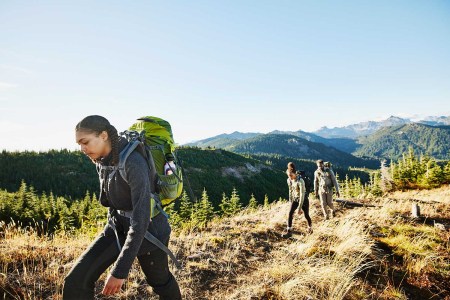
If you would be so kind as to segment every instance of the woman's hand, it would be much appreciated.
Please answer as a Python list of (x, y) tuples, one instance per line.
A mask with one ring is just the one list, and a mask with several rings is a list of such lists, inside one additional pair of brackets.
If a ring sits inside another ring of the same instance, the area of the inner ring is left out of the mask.
[(107, 295), (112, 295), (120, 291), (121, 288), (125, 280), (126, 279), (119, 279), (109, 274), (102, 292), (102, 294)]
[(298, 214), (301, 215), (302, 215), (302, 209), (298, 209)]

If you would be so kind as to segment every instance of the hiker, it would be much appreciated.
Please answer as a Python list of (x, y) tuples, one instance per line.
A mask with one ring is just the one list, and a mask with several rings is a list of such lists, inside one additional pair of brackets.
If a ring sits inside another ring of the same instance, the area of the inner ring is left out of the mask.
[(336, 190), (336, 194), (338, 198), (340, 196), (338, 184), (333, 171), (330, 169), (325, 167), (323, 160), (320, 159), (316, 161), (317, 169), (314, 174), (314, 189), (316, 198), (319, 198), (324, 216), (325, 220), (329, 220), (328, 207), (329, 207), (331, 211), (331, 217), (333, 217), (335, 212), (332, 201), (333, 195), (333, 186)]
[[(117, 131), (106, 118), (96, 115), (86, 117), (76, 125), (76, 141), (80, 146), (82, 151), (96, 164), (100, 180), (100, 193), (99, 200), (103, 206), (109, 207), (108, 216), (109, 223), (83, 254), (78, 259), (66, 277), (63, 292), (63, 299), (95, 299), (94, 291), (95, 283), (101, 275), (110, 265), (114, 264), (106, 280), (102, 291), (103, 295), (112, 295), (120, 291), (136, 256), (148, 283), (160, 299), (169, 300), (181, 299), (180, 289), (176, 280), (169, 270), (167, 253), (143, 237), (149, 232), (164, 244), (168, 245), (171, 229), (165, 214), (156, 212), (154, 217), (150, 219), (151, 182), (149, 178), (149, 168), (145, 159), (139, 152), (133, 151), (126, 160), (125, 167), (127, 176), (126, 181), (121, 177), (120, 172), (111, 172), (112, 166), (117, 166), (120, 152), (128, 143), (126, 139), (119, 137)], [(101, 168), (105, 166), (110, 168)]]
[(297, 174), (294, 163), (290, 162), (288, 164), (288, 169), (285, 171), (288, 176), (287, 182), (289, 189), (289, 200), (291, 204), (288, 216), (287, 227), (286, 231), (282, 235), (282, 237), (287, 238), (292, 237), (292, 223), (294, 214), (296, 209), (299, 208), (298, 212), (301, 216), (302, 210), (308, 223), (308, 232), (312, 232), (311, 226), (312, 224), (311, 219), (309, 215), (309, 201), (305, 204), (305, 195), (306, 191), (305, 184), (304, 180), (299, 176)]

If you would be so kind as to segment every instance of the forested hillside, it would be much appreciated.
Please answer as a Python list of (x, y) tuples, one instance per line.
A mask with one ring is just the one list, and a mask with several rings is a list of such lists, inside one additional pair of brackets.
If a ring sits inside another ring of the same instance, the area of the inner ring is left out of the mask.
[(203, 148), (210, 147), (220, 148), (225, 149), (230, 146), (236, 143), (245, 139), (254, 137), (261, 134), (259, 133), (242, 133), (237, 131), (230, 134), (222, 134), (212, 137), (197, 141), (185, 144), (185, 146), (194, 146)]
[(325, 138), (316, 134), (307, 132), (301, 130), (295, 131), (280, 131), (277, 130), (270, 133), (273, 134), (284, 134), (293, 135), (304, 139), (311, 142), (320, 143), (347, 153), (352, 153), (357, 149), (359, 145), (355, 139), (343, 137), (344, 138)]
[(383, 128), (372, 135), (360, 138), (359, 143), (363, 145), (354, 153), (355, 155), (376, 158), (382, 158), (399, 159), (403, 153), (407, 152), (410, 147), (412, 147), (416, 155), (425, 154), (440, 160), (450, 160), (450, 126), (432, 126), (415, 123), (408, 124)]
[[(242, 155), (219, 149), (209, 149), (204, 150), (193, 147), (180, 147), (177, 151), (178, 157), (182, 163), (186, 175), (184, 187), (188, 193), (190, 185), (196, 198), (200, 198), (205, 188), (211, 201), (216, 209), (224, 193), (229, 196), (234, 187), (238, 191), (243, 205), (247, 204), (253, 193), (258, 203), (262, 203), (266, 194), (270, 201), (280, 198), (287, 198), (286, 179), (284, 172), (289, 161), (294, 161), (300, 169), (304, 169), (311, 177), (316, 167), (314, 161), (279, 155)], [(89, 159), (79, 151), (73, 152), (66, 150), (57, 151), (53, 150), (48, 152), (8, 152), (4, 151), (0, 153), (0, 188), (12, 192), (19, 190), (22, 181), (33, 188), (38, 193), (52, 193), (56, 196), (62, 196), (68, 199), (81, 199), (86, 195), (86, 191), (93, 193), (98, 193), (98, 179), (95, 167)], [(347, 173), (350, 178), (360, 177), (364, 183), (369, 179), (366, 172), (350, 170), (345, 167), (334, 165), (335, 170), (342, 179)], [(374, 169), (379, 168), (378, 164)]]
[[(281, 169), (274, 168), (259, 161), (226, 151), (216, 150), (202, 150), (198, 148), (183, 147), (178, 150), (178, 157), (181, 161), (187, 176), (185, 180), (185, 187), (188, 192), (189, 182), (196, 197), (200, 197), (205, 188), (208, 192), (212, 203), (216, 208), (222, 197), (223, 193), (230, 194), (235, 187), (238, 191), (244, 204), (249, 201), (252, 192), (260, 203), (266, 194), (272, 200), (287, 196), (285, 175)], [(53, 150), (49, 152), (9, 152), (3, 151), (0, 155), (0, 189), (5, 189), (9, 191), (17, 191), (23, 181), (40, 193), (44, 192), (75, 199), (83, 198), (87, 191), (98, 193), (98, 179), (94, 164), (80, 151), (72, 152), (65, 150), (57, 151)]]
[(34, 187), (39, 192), (44, 192), (48, 193), (52, 192), (56, 195), (77, 198), (83, 198), (87, 190), (93, 192), (97, 192), (98, 188), (98, 179), (95, 167), (87, 156), (78, 151), (75, 152), (67, 150), (51, 150), (47, 152), (35, 152), (31, 151), (19, 152), (12, 152), (2, 151), (0, 155), (0, 189), (5, 189), (9, 191), (14, 191), (18, 190), (23, 179), (29, 185)]
[(347, 167), (351, 166), (360, 167), (377, 168), (380, 163), (376, 160), (368, 160), (359, 158), (352, 155), (320, 143), (311, 142), (297, 136), (280, 134), (266, 134), (242, 141), (227, 149), (237, 153), (262, 154), (267, 155), (276, 154), (289, 157), (314, 160), (321, 159), (332, 162), (335, 166)]

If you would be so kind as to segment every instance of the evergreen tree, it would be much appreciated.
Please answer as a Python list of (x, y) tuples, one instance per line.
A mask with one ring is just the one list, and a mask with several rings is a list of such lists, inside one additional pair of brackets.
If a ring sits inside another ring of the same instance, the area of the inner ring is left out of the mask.
[(232, 215), (231, 208), (231, 204), (230, 200), (226, 195), (224, 192), (222, 195), (222, 199), (220, 204), (219, 205), (220, 208), (223, 216), (227, 217)]
[(236, 189), (237, 188), (233, 188), (233, 189), (230, 200), (230, 206), (229, 211), (231, 215), (234, 215), (238, 213), (242, 209), (242, 205), (240, 201), (240, 198)]
[(183, 222), (179, 212), (178, 213), (175, 209), (175, 202), (173, 202), (168, 205), (164, 207), (164, 211), (170, 216), (169, 219), (170, 224), (174, 227), (181, 227)]
[(449, 184), (450, 182), (450, 161), (445, 165), (443, 173), (444, 177), (444, 183), (445, 183)]
[(207, 194), (207, 192), (205, 188), (202, 193), (202, 197), (200, 201), (195, 204), (194, 209), (194, 220), (196, 224), (200, 227), (206, 227), (207, 223), (214, 217), (214, 210), (212, 205)]
[(422, 182), (424, 187), (429, 188), (435, 188), (445, 181), (445, 174), (441, 167), (433, 160), (431, 159), (426, 162), (426, 171), (423, 177)]
[(264, 201), (264, 208), (268, 208), (270, 204), (269, 203), (269, 199), (267, 194), (265, 194)]
[(256, 210), (258, 206), (258, 204), (256, 198), (255, 198), (253, 193), (252, 192), (251, 197), (249, 201), (248, 208), (251, 210)]
[(193, 209), (193, 205), (190, 198), (185, 190), (183, 190), (182, 196), (180, 200), (179, 217), (180, 215), (181, 220), (186, 221), (190, 221), (192, 217)]

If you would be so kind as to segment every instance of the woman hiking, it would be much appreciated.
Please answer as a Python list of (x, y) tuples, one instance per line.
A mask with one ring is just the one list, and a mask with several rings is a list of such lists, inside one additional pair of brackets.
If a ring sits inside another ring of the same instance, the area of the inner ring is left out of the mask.
[(118, 165), (120, 152), (128, 143), (126, 139), (119, 137), (117, 131), (106, 118), (96, 115), (85, 117), (75, 127), (76, 141), (80, 146), (82, 151), (96, 164), (100, 180), (100, 193), (99, 200), (102, 205), (109, 208), (108, 215), (109, 224), (105, 226), (103, 232), (98, 236), (78, 259), (66, 277), (63, 292), (63, 299), (94, 299), (94, 293), (95, 283), (102, 273), (106, 271), (109, 266), (113, 265), (102, 290), (103, 295), (112, 295), (119, 292), (125, 280), (136, 257), (145, 275), (147, 282), (161, 299), (168, 300), (176, 300), (181, 299), (180, 289), (177, 282), (168, 267), (168, 257), (165, 252), (143, 237), (147, 231), (152, 234), (165, 245), (168, 245), (171, 229), (165, 214), (157, 212), (151, 218), (150, 213), (151, 185), (149, 169), (145, 158), (137, 151), (133, 151), (125, 162), (126, 178), (122, 178), (119, 172), (115, 172), (113, 167)]
[(289, 162), (287, 167), (286, 174), (288, 175), (287, 182), (289, 189), (289, 193), (290, 209), (288, 214), (287, 229), (282, 235), (283, 238), (288, 238), (292, 236), (292, 223), (294, 214), (296, 209), (299, 208), (297, 212), (301, 215), (303, 211), (305, 217), (308, 223), (308, 233), (312, 233), (312, 223), (311, 219), (309, 215), (309, 202), (308, 197), (306, 191), (305, 182), (300, 174), (296, 170), (295, 166), (293, 162)]

